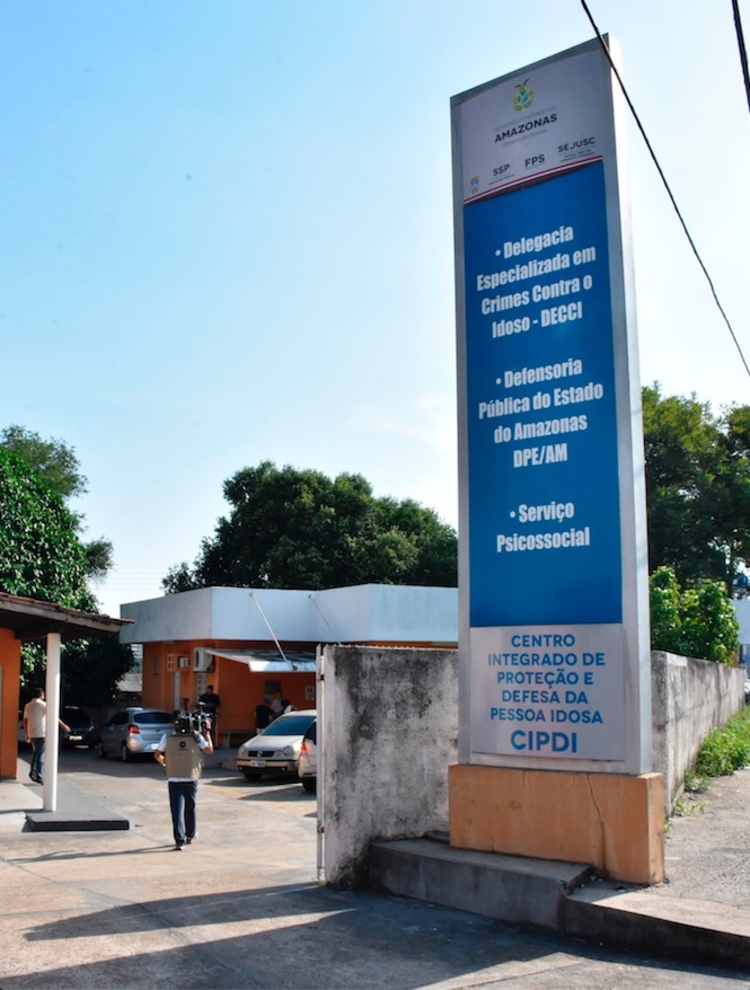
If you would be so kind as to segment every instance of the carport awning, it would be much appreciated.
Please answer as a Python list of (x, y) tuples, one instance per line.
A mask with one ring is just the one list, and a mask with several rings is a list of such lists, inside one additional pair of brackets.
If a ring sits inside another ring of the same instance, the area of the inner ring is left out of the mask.
[(132, 624), (130, 620), (118, 619), (103, 615), (79, 611), (56, 604), (0, 592), (0, 628), (11, 629), (15, 634), (16, 638), (25, 641), (40, 639), (52, 633), (59, 633), (64, 641), (116, 633), (124, 626)]
[(316, 660), (314, 654), (304, 652), (285, 652), (286, 660), (281, 657), (277, 651), (230, 651), (206, 649), (206, 653), (216, 658), (229, 660), (246, 664), (251, 672), (316, 672)]

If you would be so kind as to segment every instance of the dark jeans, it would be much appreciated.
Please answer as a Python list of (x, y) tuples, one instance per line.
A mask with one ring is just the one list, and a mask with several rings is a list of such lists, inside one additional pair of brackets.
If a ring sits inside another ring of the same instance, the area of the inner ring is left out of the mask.
[(196, 801), (198, 782), (197, 779), (186, 781), (168, 781), (170, 808), (172, 817), (174, 838), (176, 845), (181, 846), (185, 844), (186, 838), (193, 838), (196, 833)]
[(45, 737), (32, 737), (30, 740), (32, 751), (30, 770), (31, 774), (43, 779), (44, 761), (44, 757)]

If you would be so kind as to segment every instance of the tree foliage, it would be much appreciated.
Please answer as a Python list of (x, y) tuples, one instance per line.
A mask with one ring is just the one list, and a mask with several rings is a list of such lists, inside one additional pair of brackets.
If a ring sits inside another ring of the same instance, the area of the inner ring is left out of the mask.
[(60, 604), (67, 607), (86, 610), (94, 607), (94, 601), (86, 586), (87, 566), (86, 552), (76, 533), (75, 521), (58, 494), (51, 490), (21, 458), (0, 448), (0, 589), (8, 593)]
[[(80, 517), (75, 516), (64, 503), (64, 497), (86, 490), (75, 461), (61, 455), (53, 469), (52, 463), (65, 448), (58, 440), (38, 447), (35, 442), (20, 443), (29, 436), (17, 426), (1, 433), (3, 440), (10, 439), (18, 454), (0, 442), (0, 591), (85, 611), (97, 612), (97, 602), (87, 585), (87, 580), (97, 573), (107, 572), (111, 546), (106, 540), (84, 544), (79, 537)], [(63, 689), (68, 702), (99, 705), (111, 700), (117, 682), (130, 667), (133, 655), (128, 647), (121, 647), (116, 636), (63, 644), (61, 655)], [(22, 650), (21, 688), (23, 697), (30, 696), (32, 688), (44, 685), (46, 660), (44, 652), (38, 644), (25, 644)], [(29, 463), (23, 453), (30, 455), (36, 467)]]
[(649, 564), (652, 571), (663, 565), (672, 567), (681, 583), (706, 578), (721, 580), (730, 590), (739, 566), (750, 561), (750, 406), (732, 407), (719, 416), (713, 415), (708, 405), (700, 403), (695, 397), (662, 397), (658, 383), (643, 389), (643, 412), (649, 542)]
[(253, 468), (244, 468), (224, 482), (224, 496), (232, 508), (228, 515), (219, 519), (213, 536), (204, 539), (192, 568), (185, 562), (172, 568), (161, 584), (168, 593), (209, 586), (233, 586), (318, 589), (365, 583), (455, 586), (457, 579), (457, 540), (455, 531), (439, 519), (435, 512), (409, 499), (376, 498), (369, 483), (360, 475), (342, 473), (333, 480), (316, 470), (299, 470), (289, 466), (279, 469), (268, 460)]
[[(44, 440), (39, 434), (13, 423), (0, 431), (0, 448), (19, 456), (51, 490), (59, 495), (68, 508), (76, 530), (80, 533), (83, 528), (84, 517), (70, 509), (69, 501), (87, 492), (87, 478), (81, 473), (80, 464), (74, 449), (59, 439)], [(113, 552), (112, 544), (103, 537), (84, 544), (87, 562), (87, 576), (95, 581), (103, 579), (112, 566)]]
[(57, 439), (43, 440), (39, 434), (18, 425), (13, 424), (0, 431), (0, 446), (24, 460), (42, 480), (66, 502), (71, 498), (85, 494), (87, 490), (87, 479), (80, 473), (80, 465), (74, 450), (62, 441)]
[(663, 565), (655, 570), (650, 579), (651, 642), (654, 649), (731, 665), (735, 659), (739, 642), (739, 626), (732, 603), (722, 582), (704, 580), (682, 590), (673, 570)]
[(87, 640), (78, 640), (64, 644), (62, 659), (62, 693), (67, 703), (95, 707), (106, 705), (115, 697), (118, 682), (130, 670), (133, 663), (133, 655), (130, 647), (119, 643), (119, 636), (116, 633)]

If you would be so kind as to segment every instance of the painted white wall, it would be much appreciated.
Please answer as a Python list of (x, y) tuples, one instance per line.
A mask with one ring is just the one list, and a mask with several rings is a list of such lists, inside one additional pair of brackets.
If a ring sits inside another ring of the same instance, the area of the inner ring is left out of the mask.
[(380, 641), (425, 642), (440, 644), (456, 644), (458, 633), (458, 593), (456, 588), (443, 588), (373, 584), (314, 592), (313, 596), (322, 614), (318, 638), (320, 642), (376, 642)]
[(326, 646), (322, 659), (324, 678), (319, 689), (319, 741), (318, 794), (324, 830), (324, 868), (326, 881), (338, 886), (359, 886), (367, 882), (370, 843), (374, 839), (414, 837), (448, 829), (447, 766), (456, 761), (458, 726), (458, 656), (456, 650)]
[[(345, 887), (366, 884), (371, 841), (412, 837), (448, 829), (447, 766), (457, 761), (458, 703), (458, 653), (454, 650), (387, 649), (327, 646), (323, 653), (323, 679), (318, 701), (319, 725), (318, 797), (325, 844), (324, 865), (326, 882)], [(665, 775), (667, 815), (702, 742), (710, 729), (727, 721), (743, 705), (743, 670), (714, 663), (655, 652), (651, 654), (655, 770)]]
[(272, 636), (251, 595), (251, 590), (280, 643), (303, 642), (428, 642), (442, 645), (457, 643), (458, 604), (457, 589), (386, 585), (364, 585), (312, 592), (299, 590), (224, 588), (201, 589), (121, 606), (121, 617), (133, 620), (133, 625), (122, 629), (122, 643), (141, 643), (177, 640), (271, 640)]
[(134, 624), (123, 628), (119, 639), (124, 643), (141, 643), (180, 640), (200, 639), (211, 625), (211, 589), (201, 589), (141, 602), (122, 605), (120, 609), (121, 617), (132, 620)]

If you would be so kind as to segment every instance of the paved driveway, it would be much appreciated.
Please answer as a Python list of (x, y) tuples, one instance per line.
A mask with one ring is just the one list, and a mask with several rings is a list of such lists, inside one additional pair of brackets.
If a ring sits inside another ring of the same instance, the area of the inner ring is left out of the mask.
[(199, 793), (199, 841), (181, 854), (173, 852), (164, 773), (153, 763), (120, 764), (83, 751), (61, 754), (60, 798), (84, 810), (94, 802), (131, 819), (129, 832), (23, 832), (23, 810), (38, 801), (39, 788), (24, 783), (23, 766), (17, 783), (0, 782), (0, 945), (0, 986), (5, 990), (56, 988), (207, 988), (225, 990), (240, 988), (357, 988), (428, 988), (446, 990), (469, 987), (562, 990), (645, 990), (746, 990), (750, 981), (745, 975), (638, 958), (525, 932), (468, 914), (368, 892), (332, 891), (316, 882), (316, 802), (299, 784), (250, 784), (232, 771), (209, 770)]

